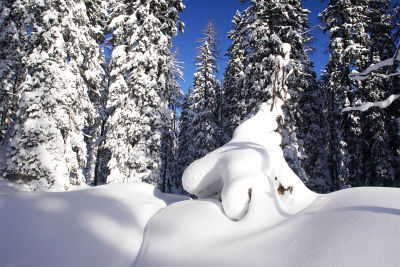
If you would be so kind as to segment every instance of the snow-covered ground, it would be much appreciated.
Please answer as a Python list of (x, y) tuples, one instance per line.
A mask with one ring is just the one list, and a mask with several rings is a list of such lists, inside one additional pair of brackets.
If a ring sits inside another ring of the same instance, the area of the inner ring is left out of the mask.
[[(150, 185), (138, 183), (105, 185), (89, 189), (67, 192), (0, 192), (0, 266), (118, 266), (169, 266), (173, 267), (200, 266), (355, 266), (400, 266), (400, 188), (352, 188), (324, 195), (319, 195), (309, 191), (288, 166), (279, 147), (280, 136), (273, 131), (276, 127), (275, 117), (278, 113), (270, 112), (270, 105), (264, 104), (256, 115), (238, 127), (231, 142), (190, 165), (183, 176), (183, 184), (186, 190), (199, 196), (200, 200), (190, 200), (186, 197), (164, 194)], [(1, 180), (0, 191), (18, 191), (11, 182)]]
[[(136, 266), (282, 266), (399, 266), (400, 260), (400, 190), (385, 188), (358, 188), (344, 190), (318, 197), (309, 207), (294, 215), (287, 214), (281, 210), (272, 211), (268, 205), (268, 196), (259, 196), (251, 203), (249, 212), (243, 220), (236, 222), (229, 220), (222, 212), (221, 204), (214, 200), (186, 201), (174, 204), (155, 215), (146, 227), (145, 236)], [(276, 221), (271, 224), (271, 219)]]
[(152, 186), (147, 184), (114, 184), (84, 190), (68, 192), (40, 192), (0, 193), (0, 266), (105, 266), (131, 266), (135, 259), (141, 245), (143, 232), (148, 220), (157, 212), (173, 202), (188, 198), (163, 194)]
[(295, 214), (288, 214), (281, 210), (270, 208), (267, 194), (254, 194), (247, 215), (240, 221), (232, 221), (223, 213), (221, 202), (212, 199), (179, 201), (182, 197), (166, 195), (145, 184), (120, 184), (101, 186), (93, 189), (69, 192), (49, 193), (0, 193), (0, 266), (172, 266), (176, 267), (185, 266), (398, 266), (400, 258), (400, 189), (386, 188), (354, 188), (319, 196), (310, 206)]

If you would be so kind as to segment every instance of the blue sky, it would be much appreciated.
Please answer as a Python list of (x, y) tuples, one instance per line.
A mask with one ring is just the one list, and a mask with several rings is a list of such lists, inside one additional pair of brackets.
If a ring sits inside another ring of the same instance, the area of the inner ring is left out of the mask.
[[(184, 70), (183, 68), (185, 82), (180, 82), (182, 88), (186, 93), (193, 80), (193, 74), (195, 71), (194, 61), (196, 53), (196, 49), (199, 45), (198, 41), (202, 36), (202, 31), (209, 20), (212, 19), (219, 34), (220, 46), (222, 60), (218, 61), (220, 68), (220, 79), (222, 79), (223, 72), (226, 65), (226, 61), (224, 55), (231, 43), (226, 34), (232, 29), (232, 20), (236, 10), (243, 10), (244, 6), (239, 4), (239, 0), (182, 0), (187, 7), (181, 14), (181, 19), (185, 24), (185, 31), (183, 35), (180, 34), (174, 38), (174, 45), (179, 48), (179, 53), (178, 57), (180, 61), (184, 62)], [(317, 49), (314, 53), (310, 55), (315, 65), (315, 71), (319, 77), (321, 71), (325, 66), (328, 56), (326, 52), (328, 39), (320, 30), (315, 29), (311, 32), (315, 35), (315, 39), (311, 44)], [(309, 17), (311, 28), (319, 23), (317, 17), (319, 12), (324, 9), (326, 2), (322, 3), (318, 0), (307, 0), (303, 2), (304, 7), (312, 11)]]

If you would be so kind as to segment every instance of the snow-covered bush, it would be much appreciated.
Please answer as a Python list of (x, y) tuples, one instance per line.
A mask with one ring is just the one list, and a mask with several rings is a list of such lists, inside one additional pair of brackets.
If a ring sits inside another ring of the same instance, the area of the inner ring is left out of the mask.
[(221, 198), (225, 214), (232, 219), (240, 220), (247, 212), (253, 194), (266, 194), (270, 196), (269, 200), (277, 205), (283, 210), (287, 211), (301, 208), (308, 204), (315, 194), (307, 189), (298, 176), (290, 169), (283, 156), (283, 152), (280, 146), (281, 136), (275, 131), (278, 125), (276, 121), (277, 116), (281, 115), (281, 108), (282, 100), (277, 98), (273, 109), (274, 100), (262, 104), (257, 114), (237, 127), (231, 141), (188, 166), (183, 175), (182, 182), (185, 190), (201, 198)]

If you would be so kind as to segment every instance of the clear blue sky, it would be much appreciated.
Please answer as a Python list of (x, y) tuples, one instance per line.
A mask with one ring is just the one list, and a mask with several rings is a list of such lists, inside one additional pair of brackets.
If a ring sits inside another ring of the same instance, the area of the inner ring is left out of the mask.
[[(202, 36), (202, 31), (209, 20), (212, 19), (219, 34), (220, 46), (222, 60), (219, 61), (220, 73), (220, 79), (222, 80), (223, 73), (226, 66), (225, 53), (232, 42), (227, 38), (227, 34), (232, 28), (232, 20), (237, 10), (242, 11), (246, 6), (239, 4), (239, 0), (182, 0), (187, 7), (181, 14), (181, 19), (185, 24), (185, 31), (183, 35), (179, 34), (174, 40), (174, 45), (179, 48), (179, 53), (178, 57), (180, 61), (184, 62), (184, 70), (183, 68), (185, 82), (180, 82), (182, 88), (186, 93), (193, 80), (193, 74), (195, 70), (194, 62), (196, 53), (196, 49), (199, 45), (198, 41)], [(314, 29), (312, 32), (316, 37), (312, 44), (316, 49), (315, 53), (311, 54), (311, 58), (314, 62), (316, 71), (318, 78), (322, 69), (324, 69), (328, 56), (326, 52), (328, 39), (320, 30)], [(327, 1), (321, 3), (320, 0), (307, 0), (303, 2), (304, 7), (311, 11), (309, 18), (311, 28), (319, 23), (317, 16), (324, 8)]]

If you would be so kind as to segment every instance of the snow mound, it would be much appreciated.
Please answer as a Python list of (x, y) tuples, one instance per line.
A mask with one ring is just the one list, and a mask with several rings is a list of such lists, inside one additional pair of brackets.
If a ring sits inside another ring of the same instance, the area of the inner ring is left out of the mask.
[(188, 198), (163, 194), (151, 185), (138, 183), (130, 184), (116, 184), (101, 186), (92, 189), (68, 192), (46, 192), (0, 193), (0, 266), (125, 266), (131, 266), (137, 256), (143, 237), (143, 231), (149, 219), (157, 212), (169, 204)]
[(305, 207), (315, 199), (316, 194), (310, 191), (306, 187), (286, 163), (280, 146), (281, 136), (275, 131), (277, 127), (276, 117), (281, 114), (281, 102), (275, 104), (275, 108), (271, 112), (271, 102), (262, 104), (257, 114), (240, 125), (235, 131), (232, 140), (220, 148), (193, 162), (185, 171), (182, 178), (183, 186), (186, 191), (197, 196), (201, 199), (212, 198), (221, 199), (224, 212), (230, 219), (239, 220), (247, 213), (250, 200), (254, 193), (264, 193), (268, 195), (267, 201), (288, 212), (297, 212)]
[[(167, 207), (158, 213), (151, 219), (146, 227), (142, 246), (134, 266), (140, 267), (145, 266), (182, 267), (186, 266), (207, 267), (227, 266), (236, 267), (251, 266), (255, 267), (262, 266), (398, 266), (400, 259), (400, 226), (400, 189), (390, 188), (354, 188), (318, 196), (312, 204), (296, 214), (290, 214), (272, 205), (267, 194), (255, 194), (250, 204), (249, 212), (242, 220), (235, 222), (229, 219), (221, 212), (222, 207), (220, 202), (212, 199), (180, 202)], [(286, 219), (271, 224), (270, 221), (272, 216), (279, 216)]]

